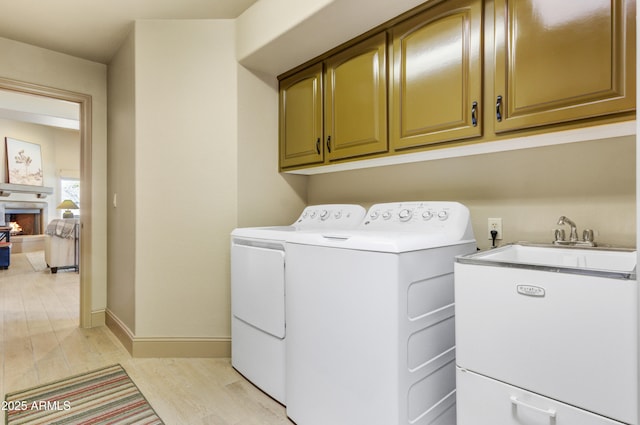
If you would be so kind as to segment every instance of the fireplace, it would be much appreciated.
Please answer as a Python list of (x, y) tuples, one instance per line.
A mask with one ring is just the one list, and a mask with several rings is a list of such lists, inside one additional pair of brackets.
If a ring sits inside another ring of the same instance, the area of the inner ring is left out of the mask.
[(10, 238), (13, 246), (11, 252), (27, 252), (44, 249), (44, 232), (46, 228), (47, 212), (48, 203), (43, 202), (12, 201), (14, 202), (0, 202), (4, 209), (4, 217), (6, 226), (11, 226)]
[(11, 227), (11, 236), (24, 235), (38, 235), (43, 233), (42, 224), (42, 209), (9, 209), (5, 208), (5, 223)]

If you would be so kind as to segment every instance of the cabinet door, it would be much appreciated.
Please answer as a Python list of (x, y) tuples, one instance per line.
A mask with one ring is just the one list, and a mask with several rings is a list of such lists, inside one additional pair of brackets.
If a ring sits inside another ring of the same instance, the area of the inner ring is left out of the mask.
[(387, 132), (387, 72), (386, 49), (386, 33), (382, 33), (331, 57), (325, 61), (326, 70), (325, 75), (325, 145), (328, 158), (332, 160), (388, 151)]
[[(458, 368), (456, 373), (457, 425), (622, 425), (635, 422), (622, 422), (584, 410), (558, 400), (546, 397), (464, 369)], [(631, 405), (638, 402), (630, 395), (626, 401)], [(523, 367), (527, 367), (527, 361), (522, 361)], [(588, 380), (588, 374), (583, 379)], [(581, 384), (577, 381), (576, 386)]]
[(450, 140), (478, 136), (482, 133), (479, 107), (482, 87), (482, 0), (454, 0), (442, 3), (413, 18), (402, 23), (393, 28), (394, 73), (393, 78), (393, 106), (391, 116), (391, 135), (393, 148), (399, 149), (426, 145)]
[(320, 63), (280, 81), (279, 112), (280, 168), (284, 168), (323, 162), (322, 133), (323, 112), (322, 107), (322, 64)]
[(635, 0), (495, 0), (495, 11), (495, 128), (496, 132), (525, 128), (633, 110), (635, 105)]

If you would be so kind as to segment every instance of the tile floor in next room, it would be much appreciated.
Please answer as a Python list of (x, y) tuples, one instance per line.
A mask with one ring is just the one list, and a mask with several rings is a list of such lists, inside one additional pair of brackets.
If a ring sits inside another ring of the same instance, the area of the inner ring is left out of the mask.
[(45, 271), (35, 271), (24, 253), (11, 254), (11, 264), (8, 270), (0, 270), (0, 392), (4, 401), (4, 394), (117, 363), (122, 365), (166, 424), (256, 425), (293, 424), (287, 419), (284, 407), (264, 394), (231, 368), (230, 359), (132, 358), (107, 327), (79, 329), (79, 275), (72, 271), (59, 271), (56, 275)]

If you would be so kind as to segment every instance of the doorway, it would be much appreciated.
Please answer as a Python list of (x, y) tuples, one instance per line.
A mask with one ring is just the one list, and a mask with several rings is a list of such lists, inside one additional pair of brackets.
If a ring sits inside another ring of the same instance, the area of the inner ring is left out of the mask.
[(84, 94), (2, 78), (0, 78), (0, 90), (32, 95), (75, 103), (79, 105), (80, 161), (80, 208), (83, 212), (80, 216), (80, 305), (79, 326), (85, 328), (92, 327), (92, 290), (90, 277), (92, 268), (91, 261), (91, 209), (92, 205), (91, 190), (92, 176), (91, 172), (92, 120), (92, 109), (91, 96)]

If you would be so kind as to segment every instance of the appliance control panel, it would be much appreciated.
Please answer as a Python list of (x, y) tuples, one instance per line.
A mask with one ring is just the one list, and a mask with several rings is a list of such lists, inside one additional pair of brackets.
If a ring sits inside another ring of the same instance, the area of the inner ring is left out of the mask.
[(366, 212), (365, 208), (359, 205), (349, 204), (327, 204), (306, 207), (293, 225), (298, 229), (352, 229), (358, 227), (364, 219)]
[(361, 228), (393, 231), (402, 230), (427, 232), (432, 231), (441, 231), (448, 228), (457, 229), (468, 226), (469, 222), (469, 210), (463, 205), (456, 202), (432, 201), (426, 202), (411, 202), (376, 204), (369, 209), (363, 222)]

